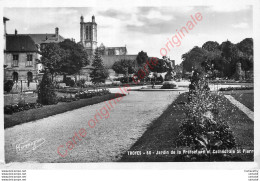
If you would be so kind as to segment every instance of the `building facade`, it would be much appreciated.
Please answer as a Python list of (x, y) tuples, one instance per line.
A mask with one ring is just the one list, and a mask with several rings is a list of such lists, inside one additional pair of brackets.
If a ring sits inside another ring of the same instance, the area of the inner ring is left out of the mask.
[(5, 69), (5, 80), (12, 80), (15, 82), (21, 81), (31, 82), (35, 82), (38, 78), (38, 69), (37, 65), (39, 61), (40, 56), (39, 51), (35, 43), (31, 37), (26, 35), (21, 35), (15, 34), (13, 35), (6, 35), (6, 50), (4, 51), (5, 57), (4, 63)]

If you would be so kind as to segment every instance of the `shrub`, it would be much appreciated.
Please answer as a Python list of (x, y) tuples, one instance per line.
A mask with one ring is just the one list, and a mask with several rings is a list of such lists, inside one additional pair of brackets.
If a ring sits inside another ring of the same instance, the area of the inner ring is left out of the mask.
[(35, 109), (41, 107), (42, 107), (42, 105), (38, 103), (17, 103), (19, 104), (8, 105), (4, 106), (4, 114), (12, 114), (14, 113), (23, 111), (31, 109)]
[(255, 88), (253, 87), (229, 87), (225, 88), (220, 88), (219, 91), (226, 91), (239, 90), (252, 90)]
[(85, 79), (81, 79), (79, 80), (78, 80), (76, 84), (78, 87), (82, 87), (83, 88), (85, 84), (86, 80)]
[(172, 89), (176, 88), (176, 85), (174, 84), (165, 84), (160, 88), (163, 89)]
[(157, 81), (161, 82), (162, 84), (164, 80), (161, 74), (157, 79)]
[(75, 81), (69, 77), (66, 77), (65, 82), (66, 86), (74, 87), (75, 85)]
[(55, 88), (48, 73), (45, 73), (43, 76), (42, 80), (39, 86), (38, 93), (38, 98), (37, 102), (41, 104), (46, 105), (57, 104), (57, 97), (55, 93)]
[(4, 91), (5, 91), (9, 93), (11, 91), (14, 84), (15, 83), (11, 80), (7, 80), (4, 84)]

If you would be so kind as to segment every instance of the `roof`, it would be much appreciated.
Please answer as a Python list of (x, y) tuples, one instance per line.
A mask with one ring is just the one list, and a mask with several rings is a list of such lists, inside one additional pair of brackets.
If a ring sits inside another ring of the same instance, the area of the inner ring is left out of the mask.
[(35, 44), (35, 43), (31, 37), (26, 35), (7, 35), (6, 38), (6, 52), (37, 52), (38, 50)]
[(4, 23), (5, 22), (9, 20), (8, 18), (4, 17), (3, 18)]
[(49, 43), (58, 43), (65, 40), (65, 38), (59, 35), (59, 42), (58, 39), (57, 39), (55, 34), (23, 34), (26, 35), (30, 36), (33, 39), (36, 44)]

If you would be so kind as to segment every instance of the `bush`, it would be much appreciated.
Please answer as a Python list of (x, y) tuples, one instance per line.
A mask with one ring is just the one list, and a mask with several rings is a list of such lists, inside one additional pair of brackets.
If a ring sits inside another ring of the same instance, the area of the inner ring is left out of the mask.
[(220, 88), (219, 91), (226, 91), (239, 90), (252, 90), (255, 88), (253, 87), (229, 87), (225, 88)]
[(161, 82), (162, 84), (164, 80), (161, 74), (157, 79), (157, 81)]
[(69, 77), (66, 77), (66, 78), (65, 82), (66, 86), (74, 87), (75, 85), (75, 81)]
[(172, 84), (165, 84), (160, 88), (163, 89), (172, 89), (176, 88), (176, 85)]
[(76, 84), (78, 87), (82, 87), (83, 88), (85, 84), (86, 80), (84, 79), (80, 79), (80, 80), (76, 82)]
[(43, 76), (42, 80), (39, 86), (38, 93), (38, 98), (37, 102), (41, 104), (46, 105), (57, 104), (57, 97), (55, 93), (55, 88), (48, 73), (45, 73)]
[(38, 103), (20, 103), (18, 104), (8, 105), (4, 106), (4, 114), (12, 114), (14, 113), (23, 111), (31, 109), (35, 109), (41, 107), (42, 107), (42, 105)]
[(4, 84), (4, 91), (5, 91), (9, 93), (11, 91), (14, 84), (15, 83), (11, 80), (7, 80)]

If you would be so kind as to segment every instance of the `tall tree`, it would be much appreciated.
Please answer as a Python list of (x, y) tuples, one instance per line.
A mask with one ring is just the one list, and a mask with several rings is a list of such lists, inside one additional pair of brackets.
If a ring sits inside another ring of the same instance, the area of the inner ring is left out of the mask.
[(119, 74), (124, 74), (125, 76), (128, 72), (128, 74), (132, 74), (136, 72), (135, 65), (134, 61), (133, 60), (129, 60), (123, 59), (119, 61), (118, 61), (113, 64), (112, 68), (115, 72)]
[(83, 67), (89, 65), (90, 61), (89, 62), (88, 56), (86, 51), (82, 45), (78, 43), (78, 44), (73, 41), (69, 39), (67, 39), (62, 42), (59, 43), (60, 47), (66, 51), (66, 56), (64, 56), (60, 71), (64, 74), (64, 80), (66, 76), (67, 75), (71, 75), (79, 73), (79, 72), (82, 68)]
[(136, 58), (137, 62), (138, 65), (141, 66), (145, 63), (146, 63), (147, 59), (148, 61), (148, 56), (146, 52), (140, 51), (142, 52), (139, 52)]
[(62, 61), (66, 53), (58, 44), (54, 43), (50, 43), (43, 46), (41, 48), (41, 54), (42, 56), (40, 61), (48, 70), (51, 73), (52, 77), (52, 81), (55, 74), (60, 73), (63, 61), (62, 63)]
[(190, 71), (197, 69), (201, 69), (201, 63), (205, 61), (206, 59), (206, 50), (203, 49), (197, 46), (196, 46), (193, 48), (188, 52), (182, 55), (183, 63), (183, 67), (184, 71), (192, 72)]
[(98, 49), (96, 49), (95, 52), (93, 59), (92, 66), (93, 68), (90, 74), (91, 79), (92, 83), (96, 85), (97, 84), (104, 83), (106, 78), (108, 77), (108, 71), (105, 69), (101, 55), (99, 53)]
[[(165, 59), (158, 59), (158, 61), (156, 65), (157, 66), (152, 67), (154, 68), (150, 70), (153, 72), (162, 73), (167, 71), (167, 62), (166, 64)], [(150, 59), (149, 57), (149, 62), (151, 62)]]

